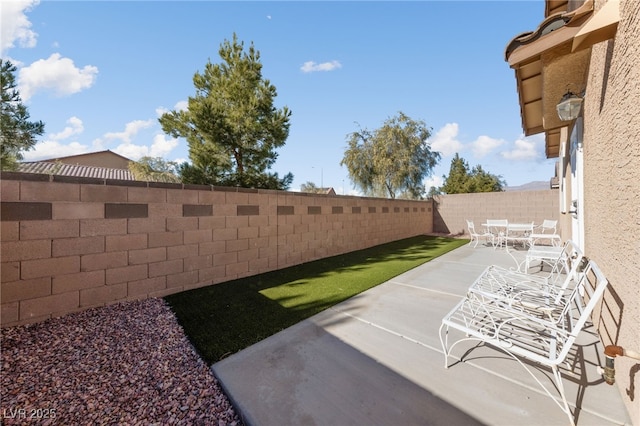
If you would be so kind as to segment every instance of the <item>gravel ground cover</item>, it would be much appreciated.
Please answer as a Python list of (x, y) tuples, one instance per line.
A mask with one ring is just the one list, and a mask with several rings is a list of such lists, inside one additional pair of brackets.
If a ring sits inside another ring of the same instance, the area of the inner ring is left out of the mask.
[(19, 424), (62, 424), (66, 425), (127, 424), (157, 424), (242, 425), (241, 421), (207, 365), (198, 355), (178, 324), (174, 315), (162, 299), (151, 299), (143, 301), (122, 303), (80, 312), (33, 325), (1, 329), (0, 423), (8, 425)]

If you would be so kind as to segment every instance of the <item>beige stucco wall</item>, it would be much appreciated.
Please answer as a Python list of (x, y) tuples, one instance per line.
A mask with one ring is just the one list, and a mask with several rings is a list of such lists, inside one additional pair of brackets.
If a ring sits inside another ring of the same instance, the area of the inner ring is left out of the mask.
[[(640, 2), (636, 0), (620, 0), (620, 20), (615, 40), (600, 43), (593, 46), (584, 106), (584, 189), (585, 253), (598, 263), (610, 282), (611, 291), (606, 295), (601, 321), (598, 325), (604, 344), (615, 344), (640, 352)], [(627, 405), (634, 425), (640, 425), (640, 361), (624, 357), (616, 359), (616, 382)], [(604, 0), (596, 0), (596, 9), (600, 8)]]

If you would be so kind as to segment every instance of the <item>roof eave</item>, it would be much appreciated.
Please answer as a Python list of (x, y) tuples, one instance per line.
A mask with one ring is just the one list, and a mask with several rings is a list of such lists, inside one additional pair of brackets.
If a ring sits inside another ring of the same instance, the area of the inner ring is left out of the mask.
[(516, 37), (508, 45), (504, 57), (515, 72), (524, 134), (528, 136), (544, 132), (546, 133), (546, 145), (545, 150), (547, 158), (554, 158), (559, 156), (559, 129), (570, 124), (559, 119), (556, 112), (556, 106), (564, 93), (569, 89), (576, 93), (583, 93), (586, 82), (590, 50), (571, 53), (574, 38), (591, 14), (587, 12), (573, 15), (562, 13), (546, 18), (534, 32), (526, 33)]

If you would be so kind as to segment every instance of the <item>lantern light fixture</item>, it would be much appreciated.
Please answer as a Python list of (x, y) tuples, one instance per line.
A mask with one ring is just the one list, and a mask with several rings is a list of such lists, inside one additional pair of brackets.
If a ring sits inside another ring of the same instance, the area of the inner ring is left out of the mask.
[(565, 121), (571, 121), (576, 119), (579, 115), (582, 106), (583, 98), (579, 96), (568, 90), (567, 91), (557, 105), (557, 112), (560, 120)]

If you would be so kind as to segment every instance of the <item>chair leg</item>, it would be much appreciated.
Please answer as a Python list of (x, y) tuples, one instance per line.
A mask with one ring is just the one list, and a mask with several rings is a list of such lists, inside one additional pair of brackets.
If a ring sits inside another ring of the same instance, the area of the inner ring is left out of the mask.
[[(446, 328), (444, 323), (442, 323), (439, 329), (439, 336), (443, 351), (444, 357), (445, 357), (444, 364), (444, 368), (448, 370), (448, 357), (449, 353), (448, 346), (448, 326), (446, 326)], [(443, 335), (443, 330), (444, 332), (444, 338)]]
[(557, 366), (554, 365), (552, 368), (554, 377), (555, 380), (564, 405), (564, 410), (568, 417), (571, 425), (575, 426), (575, 423), (573, 414), (571, 411), (567, 401), (561, 376)]

